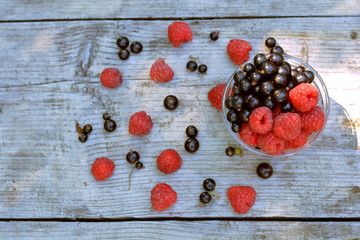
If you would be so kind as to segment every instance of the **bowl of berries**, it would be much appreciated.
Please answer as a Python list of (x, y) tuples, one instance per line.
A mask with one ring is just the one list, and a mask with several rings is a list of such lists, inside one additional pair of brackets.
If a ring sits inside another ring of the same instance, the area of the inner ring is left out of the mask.
[(318, 139), (327, 122), (330, 109), (330, 101), (327, 89), (322, 79), (315, 69), (300, 59), (285, 54), (281, 47), (277, 46), (275, 38), (268, 38), (264, 43), (270, 50), (270, 54), (260, 53), (236, 69), (229, 79), (223, 94), (222, 107), (224, 122), (232, 136), (243, 146), (247, 149), (263, 156), (272, 157), (288, 156), (305, 149)]

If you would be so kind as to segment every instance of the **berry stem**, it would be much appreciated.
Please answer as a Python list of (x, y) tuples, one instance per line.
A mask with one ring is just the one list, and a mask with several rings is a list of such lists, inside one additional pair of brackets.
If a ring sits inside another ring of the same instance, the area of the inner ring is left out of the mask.
[(196, 61), (200, 64), (202, 64), (199, 59), (199, 57), (194, 57), (191, 55), (190, 54), (189, 59)]
[(131, 185), (131, 178), (134, 168), (134, 166), (133, 166), (129, 175), (129, 184), (127, 192), (128, 190), (129, 192)]
[(213, 191), (209, 193), (213, 195), (218, 199), (221, 199), (219, 198), (221, 197), (216, 194), (216, 190)]

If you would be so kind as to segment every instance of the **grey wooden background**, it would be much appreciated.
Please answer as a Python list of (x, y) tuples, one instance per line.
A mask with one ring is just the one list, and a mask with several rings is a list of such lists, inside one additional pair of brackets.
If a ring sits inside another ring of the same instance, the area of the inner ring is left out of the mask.
[[(97, 239), (118, 238), (151, 238), (162, 239), (177, 238), (216, 239), (227, 238), (250, 239), (355, 239), (360, 237), (360, 145), (359, 140), (360, 112), (360, 62), (359, 58), (360, 2), (355, 0), (338, 1), (220, 1), (108, 1), (0, 1), (0, 238), (93, 238)], [(223, 153), (229, 142), (237, 145), (226, 129), (220, 112), (211, 107), (207, 99), (207, 93), (214, 85), (226, 82), (236, 67), (229, 59), (225, 50), (229, 39), (240, 38), (249, 41), (253, 48), (250, 56), (265, 50), (264, 41), (269, 35), (275, 37), (288, 54), (301, 58), (317, 69), (327, 85), (331, 99), (330, 117), (322, 137), (312, 146), (299, 154), (283, 159), (266, 159), (244, 150), (244, 158), (228, 157)], [(240, 215), (233, 211), (226, 197), (226, 189), (233, 185), (252, 185), (258, 194), (255, 204), (247, 214)], [(159, 182), (167, 182), (178, 194), (178, 202), (167, 211), (159, 213), (152, 210), (149, 198), (152, 187)], [(175, 49), (167, 40), (167, 26), (175, 20), (183, 20), (189, 24), (194, 34), (194, 40)], [(129, 116), (143, 109), (153, 118), (154, 126), (151, 134), (142, 137), (130, 136), (127, 129)], [(175, 148), (183, 158), (182, 169), (166, 176), (157, 169), (156, 158), (166, 148)], [(105, 182), (95, 182), (89, 170), (95, 158), (102, 156), (110, 157), (116, 164), (114, 175)], [(138, 55), (131, 55), (127, 61), (120, 61), (117, 56), (116, 38), (121, 34), (143, 43), (144, 51)], [(172, 82), (157, 84), (148, 77), (151, 65), (158, 57), (163, 57), (176, 73)], [(117, 67), (123, 74), (124, 83), (118, 89), (105, 89), (99, 82), (100, 72), (107, 67)], [(198, 197), (202, 190), (202, 182), (207, 176), (216, 179), (219, 197), (205, 207), (200, 207)], [(194, 154), (187, 153), (182, 146), (186, 138), (184, 130), (191, 123), (199, 128), (200, 150)], [(130, 148), (138, 151), (146, 168), (133, 174), (131, 191), (127, 191), (130, 167), (124, 158)], [(188, 73), (185, 67), (190, 55), (198, 57), (208, 66), (208, 74)], [(86, 143), (79, 143), (75, 130), (76, 120), (81, 124), (90, 123), (94, 129)], [(260, 179), (255, 172), (256, 166), (263, 161), (272, 163), (274, 174), (269, 180)], [(103, 129), (102, 113), (109, 112), (120, 126), (114, 133), (106, 133)], [(180, 107), (174, 112), (166, 111), (162, 104), (164, 96), (175, 94), (180, 100)], [(214, 43), (209, 38), (209, 32), (220, 30), (220, 38)]]

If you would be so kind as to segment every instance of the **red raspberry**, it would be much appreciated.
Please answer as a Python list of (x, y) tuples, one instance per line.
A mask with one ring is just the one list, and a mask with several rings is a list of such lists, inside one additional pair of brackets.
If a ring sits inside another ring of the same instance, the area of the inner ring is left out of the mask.
[(109, 88), (115, 88), (121, 85), (122, 81), (122, 77), (120, 72), (118, 69), (114, 68), (107, 68), (103, 70), (100, 76), (100, 80), (103, 86)]
[(168, 35), (170, 43), (172, 43), (174, 47), (176, 47), (180, 46), (183, 42), (192, 41), (193, 37), (193, 35), (192, 31), (187, 23), (181, 22), (173, 22), (172, 24), (168, 26)]
[(296, 113), (285, 113), (278, 115), (274, 120), (273, 131), (274, 135), (285, 140), (291, 140), (296, 138), (299, 134), (301, 130), (301, 120), (300, 116)]
[(227, 84), (221, 84), (212, 88), (208, 93), (208, 99), (209, 101), (216, 109), (221, 110), (222, 108), (222, 99), (223, 95), (226, 85)]
[(91, 172), (96, 180), (101, 181), (103, 181), (111, 176), (113, 173), (115, 166), (112, 160), (109, 159), (105, 157), (100, 157), (102, 158), (97, 158), (93, 164), (91, 170)]
[(307, 139), (309, 135), (309, 133), (303, 130), (302, 129), (300, 133), (295, 139), (288, 141), (286, 141), (286, 149), (296, 149), (301, 147), (305, 145), (307, 141)]
[(309, 111), (316, 106), (319, 98), (319, 93), (316, 87), (313, 85), (309, 83), (302, 83), (291, 90), (290, 89), (289, 96), (290, 100), (293, 105), (297, 110), (301, 112), (305, 112)]
[(285, 150), (285, 140), (281, 139), (276, 136), (271, 132), (268, 133), (263, 135), (259, 135), (258, 137), (258, 141), (259, 145), (264, 152), (272, 155), (279, 154), (284, 150)]
[(132, 115), (129, 121), (129, 133), (133, 135), (146, 135), (150, 133), (153, 126), (153, 124), (150, 116), (147, 115), (145, 111), (141, 111)]
[(182, 161), (182, 160), (178, 152), (172, 149), (167, 149), (162, 152), (157, 159), (157, 163), (158, 169), (162, 172), (167, 174), (172, 173), (176, 171), (181, 167)]
[(254, 110), (251, 114), (249, 118), (249, 123), (251, 130), (257, 133), (261, 134), (265, 134), (271, 131), (273, 124), (272, 111), (267, 107), (259, 107)]
[(157, 211), (164, 211), (173, 205), (177, 200), (177, 194), (168, 184), (164, 183), (159, 183), (152, 189), (151, 194), (151, 201), (153, 209)]
[(253, 147), (257, 147), (258, 145), (258, 136), (259, 134), (252, 131), (250, 127), (249, 123), (242, 123), (241, 126), (241, 130), (239, 131), (239, 135), (242, 140), (243, 141), (247, 144)]
[(231, 205), (235, 211), (241, 214), (243, 214), (247, 213), (254, 203), (255, 201), (256, 196), (256, 192), (253, 187), (247, 186), (233, 186), (228, 189), (227, 194), (229, 200), (231, 204)]
[(311, 110), (311, 111), (304, 113), (301, 114), (302, 129), (303, 129), (308, 132), (316, 132), (320, 131), (323, 127), (325, 122), (325, 116), (320, 106), (316, 106), (316, 107)]
[(160, 58), (154, 62), (151, 68), (150, 73), (150, 77), (153, 81), (158, 82), (167, 82), (173, 79), (174, 73), (170, 67), (170, 66), (165, 63), (164, 59)]
[(246, 41), (245, 40), (237, 39), (233, 39), (231, 40), (230, 40), (227, 46), (227, 52), (230, 58), (235, 64), (240, 65), (247, 61), (249, 58), (249, 53), (252, 49), (251, 45)]
[(273, 120), (274, 119), (279, 115), (283, 113), (281, 109), (281, 106), (279, 105), (277, 105), (275, 109), (272, 111), (273, 116)]

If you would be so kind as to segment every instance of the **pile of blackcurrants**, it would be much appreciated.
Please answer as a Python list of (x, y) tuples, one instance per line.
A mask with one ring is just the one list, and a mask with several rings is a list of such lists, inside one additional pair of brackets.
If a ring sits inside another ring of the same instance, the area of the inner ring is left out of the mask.
[(232, 123), (231, 131), (238, 132), (241, 130), (241, 122), (249, 122), (249, 117), (252, 111), (258, 107), (265, 106), (273, 110), (279, 105), (281, 108), (282, 112), (294, 112), (292, 104), (288, 100), (288, 92), (296, 86), (302, 83), (311, 83), (314, 79), (314, 73), (308, 70), (305, 70), (304, 66), (300, 66), (294, 67), (284, 60), (283, 56), (284, 52), (282, 48), (276, 45), (276, 40), (271, 37), (266, 39), (265, 44), (270, 50), (270, 54), (267, 55), (262, 53), (256, 55), (253, 60), (253, 63), (247, 63), (238, 71), (233, 76), (234, 83), (232, 89), (232, 94), (226, 99), (225, 104), (229, 110), (227, 114), (227, 120)]

